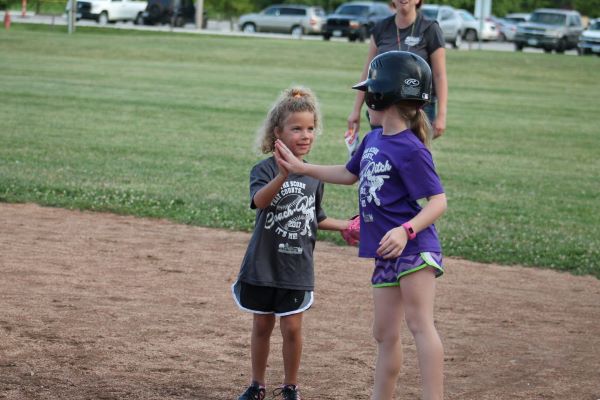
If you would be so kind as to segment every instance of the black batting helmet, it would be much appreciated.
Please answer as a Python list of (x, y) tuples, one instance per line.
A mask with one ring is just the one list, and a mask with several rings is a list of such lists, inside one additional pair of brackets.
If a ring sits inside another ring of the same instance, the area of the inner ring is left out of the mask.
[(371, 62), (369, 67), (368, 76), (366, 80), (353, 86), (353, 89), (365, 91), (365, 101), (368, 107), (374, 110), (383, 110), (391, 105), (408, 100), (426, 103), (430, 101), (431, 95), (432, 75), (430, 67), (422, 57), (406, 51), (390, 51), (376, 56)]

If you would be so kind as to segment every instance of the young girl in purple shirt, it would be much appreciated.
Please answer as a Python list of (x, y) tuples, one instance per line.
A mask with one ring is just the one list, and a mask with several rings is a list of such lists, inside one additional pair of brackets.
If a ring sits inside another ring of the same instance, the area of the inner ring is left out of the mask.
[[(275, 156), (279, 164), (288, 171), (311, 176), (325, 182), (349, 185), (359, 181), (360, 234), (359, 257), (375, 258), (372, 280), (375, 316), (373, 330), (378, 349), (372, 400), (389, 400), (393, 397), (402, 362), (401, 332), (403, 318), (415, 339), (422, 382), (423, 400), (443, 399), (443, 347), (434, 324), (433, 314), (435, 291), (435, 278), (443, 274), (441, 247), (433, 224), (446, 210), (446, 197), (428, 148), (430, 124), (422, 109), (431, 97), (431, 69), (420, 56), (405, 51), (390, 51), (375, 57), (371, 62), (367, 79), (353, 87), (364, 92), (371, 119), (382, 126), (367, 135), (350, 161), (345, 165), (321, 166), (302, 162), (293, 157), (283, 142), (276, 142)], [(417, 201), (421, 199), (428, 199), (423, 208)]]

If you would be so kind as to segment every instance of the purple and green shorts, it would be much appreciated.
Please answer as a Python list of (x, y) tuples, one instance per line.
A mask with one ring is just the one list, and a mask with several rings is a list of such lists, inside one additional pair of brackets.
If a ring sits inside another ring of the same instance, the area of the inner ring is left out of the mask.
[(399, 286), (399, 282), (401, 278), (409, 274), (428, 267), (432, 267), (435, 272), (436, 277), (441, 276), (444, 272), (442, 265), (442, 254), (433, 252), (423, 252), (419, 254), (403, 256), (393, 259), (389, 259), (375, 258), (375, 268), (372, 275), (372, 287), (379, 287)]

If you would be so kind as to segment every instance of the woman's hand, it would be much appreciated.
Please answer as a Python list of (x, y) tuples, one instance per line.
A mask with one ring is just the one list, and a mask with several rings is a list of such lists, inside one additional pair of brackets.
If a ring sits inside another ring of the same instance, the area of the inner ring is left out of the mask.
[(446, 128), (446, 118), (445, 114), (439, 113), (438, 113), (435, 118), (432, 125), (433, 131), (433, 138), (435, 139), (441, 136), (444, 132)]
[(392, 229), (386, 233), (380, 242), (380, 246), (377, 250), (377, 254), (385, 259), (396, 258), (400, 256), (405, 247), (408, 240), (408, 237), (404, 227), (400, 226)]
[(359, 111), (353, 110), (351, 114), (349, 116), (347, 120), (348, 124), (348, 129), (346, 133), (350, 133), (353, 136), (357, 133), (359, 132), (360, 124), (360, 109)]
[(440, 137), (444, 132), (446, 128), (447, 103), (448, 95), (448, 89), (446, 69), (446, 61), (445, 48), (441, 47), (435, 51), (430, 55), (433, 78), (433, 83), (436, 89), (436, 93), (438, 100), (436, 117), (432, 124), (434, 138)]

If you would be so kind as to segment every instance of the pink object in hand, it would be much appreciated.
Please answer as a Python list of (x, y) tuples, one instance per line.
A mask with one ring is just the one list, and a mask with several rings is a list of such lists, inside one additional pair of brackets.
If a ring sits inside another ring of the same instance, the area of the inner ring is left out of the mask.
[(360, 239), (360, 219), (358, 215), (355, 215), (350, 221), (348, 228), (341, 231), (342, 236), (348, 245), (355, 246), (359, 243)]

